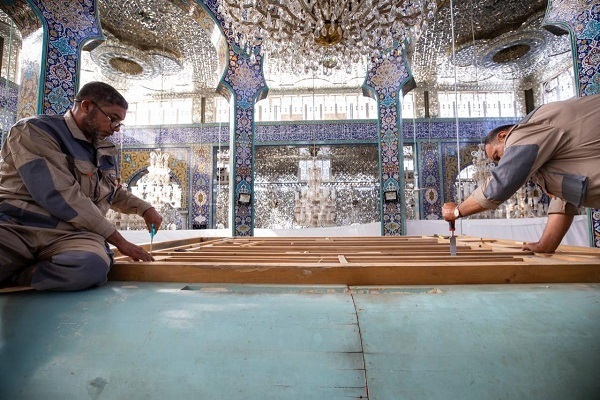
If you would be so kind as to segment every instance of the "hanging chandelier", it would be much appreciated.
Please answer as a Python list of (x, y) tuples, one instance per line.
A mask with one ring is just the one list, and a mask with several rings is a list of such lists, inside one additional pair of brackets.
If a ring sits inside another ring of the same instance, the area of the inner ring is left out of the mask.
[(148, 173), (141, 178), (136, 185), (131, 187), (131, 191), (137, 196), (152, 204), (156, 209), (173, 208), (181, 208), (182, 189), (180, 185), (171, 181), (171, 171), (168, 165), (169, 154), (158, 151), (153, 151), (150, 153), (149, 166), (147, 167)]
[[(278, 72), (299, 72), (302, 67), (306, 73), (311, 70), (316, 71), (322, 67), (324, 72), (342, 68), (347, 70), (365, 58), (381, 55), (389, 51), (399, 44), (403, 44), (405, 39), (415, 38), (425, 27), (445, 0), (288, 0), (281, 1), (266, 0), (222, 0), (218, 6), (227, 28), (240, 39), (240, 44), (253, 58), (255, 50), (261, 52), (276, 68)], [(302, 60), (305, 62), (291, 62), (291, 60)]]
[[(333, 226), (335, 221), (336, 213), (335, 189), (324, 185), (325, 176), (324, 169), (330, 166), (322, 161), (316, 158), (316, 147), (313, 151), (313, 158), (306, 163), (307, 169), (307, 185), (302, 187), (295, 193), (294, 217), (295, 221), (299, 226), (306, 227), (320, 227)], [(302, 171), (302, 161), (299, 169)]]

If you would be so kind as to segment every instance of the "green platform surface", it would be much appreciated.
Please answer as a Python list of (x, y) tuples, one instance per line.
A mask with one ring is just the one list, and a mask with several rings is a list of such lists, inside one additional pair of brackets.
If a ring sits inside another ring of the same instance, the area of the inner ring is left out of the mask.
[(101, 288), (71, 293), (49, 293), (27, 292), (0, 295), (0, 399), (77, 399), (213, 399), (217, 400), (264, 399), (437, 399), (444, 400), (493, 399), (600, 400), (600, 285), (591, 284), (370, 287), (324, 286), (217, 285), (163, 283), (111, 282)]

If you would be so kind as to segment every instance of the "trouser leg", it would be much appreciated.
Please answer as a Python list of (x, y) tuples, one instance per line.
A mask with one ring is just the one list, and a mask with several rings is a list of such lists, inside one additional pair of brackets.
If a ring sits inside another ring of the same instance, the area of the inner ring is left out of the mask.
[(37, 290), (71, 291), (80, 290), (105, 283), (107, 279), (107, 275), (113, 262), (112, 253), (108, 248), (103, 237), (87, 232), (76, 232), (61, 236), (59, 240), (55, 240), (48, 245), (40, 255), (39, 261), (36, 265), (36, 270), (33, 275), (31, 285)]
[(14, 229), (11, 225), (0, 224), (0, 283), (8, 280), (14, 275), (25, 267), (34, 263), (34, 256), (31, 247), (32, 242), (28, 236), (18, 229)]
[(0, 224), (0, 282), (17, 277), (20, 285), (30, 285), (39, 290), (71, 291), (84, 289), (96, 285), (100, 285), (106, 282), (108, 273), (113, 262), (112, 253), (108, 248), (104, 238), (94, 233), (81, 231), (69, 231), (25, 226), (13, 224)]
[(84, 251), (66, 251), (59, 254), (54, 255), (51, 259), (40, 262), (35, 265), (35, 271), (32, 278), (31, 285), (37, 290), (72, 291), (80, 290), (105, 283), (110, 268), (110, 264), (106, 259), (95, 253)]

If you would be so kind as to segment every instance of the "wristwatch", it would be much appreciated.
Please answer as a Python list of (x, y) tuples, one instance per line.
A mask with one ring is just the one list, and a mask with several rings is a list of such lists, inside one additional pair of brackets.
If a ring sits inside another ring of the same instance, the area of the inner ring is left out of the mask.
[(457, 219), (461, 217), (460, 210), (459, 212), (459, 208), (460, 207), (456, 206), (453, 212), (455, 219)]

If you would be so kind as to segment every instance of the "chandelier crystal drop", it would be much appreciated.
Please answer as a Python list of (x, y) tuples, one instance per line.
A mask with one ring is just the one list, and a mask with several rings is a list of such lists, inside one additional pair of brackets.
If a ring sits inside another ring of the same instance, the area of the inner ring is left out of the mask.
[[(325, 73), (329, 70), (343, 68), (360, 63), (365, 58), (381, 55), (410, 38), (414, 39), (423, 30), (445, 0), (286, 0), (282, 1), (266, 0), (224, 0), (219, 3), (219, 10), (224, 19), (225, 25), (235, 36), (239, 37), (239, 43), (249, 54), (259, 50), (275, 68), (278, 72), (297, 72), (304, 67), (304, 72), (315, 71), (322, 67)], [(291, 62), (291, 60), (305, 60), (302, 62)]]

